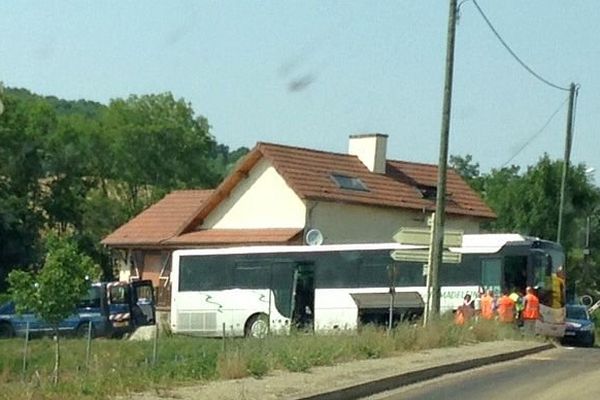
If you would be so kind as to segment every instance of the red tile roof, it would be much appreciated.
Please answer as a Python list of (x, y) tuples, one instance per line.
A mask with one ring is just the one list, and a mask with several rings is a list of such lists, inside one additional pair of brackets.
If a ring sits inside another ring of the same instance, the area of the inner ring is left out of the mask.
[[(188, 232), (200, 224), (203, 220), (235, 187), (261, 158), (266, 158), (273, 166), (297, 195), (303, 199), (320, 200), (408, 209), (433, 211), (435, 207), (435, 196), (427, 198), (421, 191), (437, 187), (437, 165), (388, 160), (386, 164), (386, 174), (372, 173), (356, 156), (267, 143), (258, 143), (256, 147), (248, 154), (238, 166), (235, 172), (226, 178), (207, 201), (204, 208), (194, 217), (182, 232)], [(452, 169), (448, 169), (447, 178), (447, 201), (446, 210), (448, 214), (468, 216), (486, 219), (493, 219), (497, 216), (471, 187)], [(331, 177), (332, 172), (358, 178), (366, 185), (368, 191), (351, 190), (340, 188)]]
[(215, 229), (196, 231), (173, 237), (163, 242), (164, 245), (185, 246), (212, 245), (231, 244), (237, 244), (241, 243), (248, 244), (277, 244), (286, 243), (295, 240), (301, 241), (303, 228), (292, 228), (288, 229), (284, 228), (273, 229)]
[(200, 209), (203, 203), (211, 194), (213, 190), (182, 190), (170, 193), (161, 200), (144, 211), (103, 239), (102, 244), (110, 246), (130, 246), (134, 245), (139, 246), (156, 245), (176, 234), (189, 219), (193, 215)]
[[(207, 244), (248, 243), (262, 244), (288, 242), (297, 240), (302, 229), (233, 229), (196, 231), (197, 227), (247, 175), (260, 159), (266, 158), (301, 199), (350, 203), (392, 208), (434, 211), (436, 197), (423, 194), (428, 191), (433, 193), (437, 184), (437, 165), (387, 160), (385, 174), (371, 173), (356, 156), (259, 142), (256, 147), (239, 163), (234, 171), (214, 190), (199, 190), (177, 191), (168, 195), (105, 238), (101, 243), (111, 246), (150, 246), (157, 245), (182, 246)], [(447, 178), (447, 201), (446, 210), (448, 214), (486, 219), (494, 219), (496, 215), (454, 170), (449, 168)], [(368, 190), (364, 191), (340, 188), (331, 176), (332, 172), (360, 179)]]

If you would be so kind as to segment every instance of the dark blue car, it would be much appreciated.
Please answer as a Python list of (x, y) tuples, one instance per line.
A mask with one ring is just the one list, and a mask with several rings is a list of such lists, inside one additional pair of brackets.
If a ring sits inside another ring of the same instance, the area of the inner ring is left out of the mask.
[[(151, 281), (138, 281), (129, 283), (122, 282), (104, 283), (96, 283), (91, 286), (87, 294), (79, 303), (74, 313), (59, 324), (60, 333), (82, 336), (87, 335), (91, 325), (91, 336), (121, 336), (132, 331), (139, 326), (155, 324), (155, 309), (152, 285)], [(0, 306), (0, 338), (8, 338), (16, 335), (24, 336), (27, 330), (33, 335), (53, 334), (53, 329), (50, 325), (32, 313), (17, 314), (13, 301)]]
[(566, 305), (566, 324), (565, 335), (563, 339), (563, 343), (580, 344), (591, 348), (595, 342), (595, 325), (591, 318), (585, 306), (581, 305)]

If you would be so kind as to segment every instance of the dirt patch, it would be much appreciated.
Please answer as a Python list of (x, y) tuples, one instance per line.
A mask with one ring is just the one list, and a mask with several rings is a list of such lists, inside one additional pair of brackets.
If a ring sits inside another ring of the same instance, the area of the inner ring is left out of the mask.
[(526, 349), (539, 346), (541, 342), (509, 341), (496, 341), (452, 348), (432, 349), (425, 351), (405, 353), (393, 357), (382, 359), (355, 361), (328, 367), (316, 367), (305, 373), (295, 373), (283, 371), (275, 371), (262, 379), (250, 378), (211, 382), (204, 384), (145, 393), (133, 394), (120, 399), (149, 400), (158, 400), (173, 399), (182, 400), (201, 399), (222, 400), (259, 399), (263, 400), (288, 399), (296, 399), (355, 385), (403, 373), (415, 371), (440, 365)]

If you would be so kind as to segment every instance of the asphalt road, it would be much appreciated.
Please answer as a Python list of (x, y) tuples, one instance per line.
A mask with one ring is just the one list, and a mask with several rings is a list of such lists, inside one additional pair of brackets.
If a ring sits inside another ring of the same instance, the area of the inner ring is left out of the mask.
[(370, 400), (417, 400), (454, 399), (467, 400), (474, 399), (497, 400), (516, 400), (589, 399), (600, 399), (600, 348), (575, 348), (565, 347), (549, 350), (516, 360), (497, 364), (473, 370), (448, 375), (432, 380), (369, 397)]

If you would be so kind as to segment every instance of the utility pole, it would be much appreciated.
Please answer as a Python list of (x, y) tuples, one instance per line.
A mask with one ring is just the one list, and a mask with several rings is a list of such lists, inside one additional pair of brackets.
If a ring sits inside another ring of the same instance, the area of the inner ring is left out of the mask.
[(574, 112), (574, 105), (577, 88), (576, 84), (571, 82), (570, 89), (569, 102), (567, 118), (566, 136), (562, 175), (560, 191), (559, 211), (557, 233), (557, 244), (561, 242), (563, 218), (563, 213), (565, 198), (566, 183), (570, 161), (570, 157), (572, 144)]
[(438, 168), (436, 202), (434, 223), (432, 231), (432, 255), (429, 270), (431, 286), (430, 312), (427, 316), (429, 322), (440, 314), (440, 302), (439, 269), (442, 262), (444, 229), (445, 215), (445, 204), (449, 132), (450, 124), (454, 55), (455, 39), (457, 8), (457, 0), (450, 0), (449, 11), (446, 60), (442, 120)]
[(426, 265), (427, 269), (426, 280), (426, 299), (424, 312), (424, 316), (423, 321), (425, 327), (431, 318), (431, 307), (432, 293), (431, 270), (433, 255), (433, 241), (434, 237), (433, 230), (435, 223), (435, 211), (428, 220), (428, 224), (430, 227), (430, 236), (429, 245), (428, 260)]

